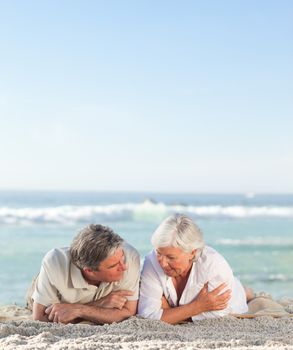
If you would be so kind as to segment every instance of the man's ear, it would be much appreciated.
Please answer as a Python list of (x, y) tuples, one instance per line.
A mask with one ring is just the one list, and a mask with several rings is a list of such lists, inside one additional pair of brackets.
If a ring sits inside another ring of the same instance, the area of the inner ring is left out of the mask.
[(82, 270), (86, 275), (87, 273), (87, 275), (92, 273), (94, 271), (92, 269), (88, 267), (84, 267)]

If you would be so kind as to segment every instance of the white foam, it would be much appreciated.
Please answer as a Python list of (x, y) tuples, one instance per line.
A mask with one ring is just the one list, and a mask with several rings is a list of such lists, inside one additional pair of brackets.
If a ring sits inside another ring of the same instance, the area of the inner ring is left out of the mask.
[(167, 205), (164, 203), (157, 203), (147, 200), (142, 203), (129, 203), (89, 206), (80, 206), (68, 205), (55, 207), (33, 208), (22, 208), (0, 207), (0, 223), (7, 224), (46, 223), (68, 224), (78, 222), (85, 222), (107, 220), (107, 221), (126, 220), (160, 220), (169, 215), (176, 212), (181, 212), (196, 218), (201, 217), (205, 218), (214, 217), (240, 218), (269, 217), (293, 218), (293, 207), (267, 207), (223, 206), (198, 206), (172, 205)]
[(187, 208), (188, 212), (195, 214), (199, 216), (232, 217), (238, 218), (255, 217), (293, 217), (293, 207), (269, 207), (265, 206), (259, 207), (232, 206), (200, 206), (202, 207), (189, 206)]
[(276, 238), (268, 237), (270, 238), (262, 237), (253, 237), (255, 238), (237, 239), (220, 239), (216, 241), (217, 246), (218, 245), (229, 246), (264, 246), (289, 247), (293, 247), (293, 239)]
[(277, 273), (263, 274), (258, 273), (254, 274), (242, 274), (238, 275), (241, 281), (254, 281), (270, 283), (275, 282), (289, 282), (293, 281), (293, 280), (292, 276), (285, 274)]

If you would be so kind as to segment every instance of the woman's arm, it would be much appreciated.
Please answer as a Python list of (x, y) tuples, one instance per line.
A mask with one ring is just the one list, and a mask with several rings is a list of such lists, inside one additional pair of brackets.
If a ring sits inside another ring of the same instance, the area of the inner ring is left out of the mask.
[[(233, 291), (233, 282), (234, 278), (232, 270), (229, 265), (226, 261), (221, 255), (217, 254), (209, 265), (207, 270), (205, 271), (206, 277), (207, 282), (208, 280), (208, 290), (211, 291), (218, 287), (220, 285), (224, 283), (226, 284), (226, 289), (229, 289), (231, 292), (231, 298)], [(211, 309), (203, 311), (201, 314), (195, 315), (192, 317), (193, 321), (202, 319), (222, 317), (232, 312), (230, 304), (231, 299), (227, 304), (226, 307), (218, 309)], [(223, 288), (222, 292), (225, 290)]]
[(206, 284), (193, 301), (185, 305), (165, 309), (166, 305), (162, 304), (164, 276), (159, 276), (159, 272), (156, 271), (148, 256), (145, 260), (141, 276), (141, 282), (140, 295), (138, 307), (138, 314), (146, 318), (155, 319), (160, 319), (166, 322), (174, 324), (184, 321), (191, 317), (207, 311), (216, 310), (221, 310), (226, 308), (232, 291), (228, 290), (222, 294), (219, 294), (227, 287), (224, 283), (212, 291), (208, 292), (208, 287)]
[(157, 271), (155, 269), (150, 260), (150, 256), (147, 256), (145, 259), (141, 275), (140, 293), (138, 305), (138, 314), (146, 318), (159, 320), (161, 318), (163, 311), (162, 306), (163, 286), (160, 278)]
[(187, 304), (180, 306), (172, 308), (168, 308), (164, 309), (161, 318), (161, 320), (171, 324), (176, 324), (180, 322), (184, 321), (194, 316), (202, 313), (207, 311), (216, 310), (221, 310), (226, 308), (228, 304), (229, 300), (231, 296), (231, 291), (227, 289), (224, 293), (223, 290), (227, 288), (227, 284), (223, 283), (211, 292), (208, 291), (208, 284), (205, 285), (195, 299), (191, 302)]

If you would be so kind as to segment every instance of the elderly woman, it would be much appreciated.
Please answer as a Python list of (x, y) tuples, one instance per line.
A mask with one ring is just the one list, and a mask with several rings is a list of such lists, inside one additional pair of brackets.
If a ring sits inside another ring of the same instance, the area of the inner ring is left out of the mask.
[(201, 232), (191, 219), (184, 215), (176, 214), (163, 221), (154, 233), (151, 241), (155, 249), (145, 258), (141, 279), (141, 284), (138, 314), (146, 318), (157, 319), (173, 324), (187, 320), (195, 320), (218, 317), (233, 313), (247, 313), (246, 292), (239, 280), (235, 278), (229, 264), (218, 252), (204, 244)]

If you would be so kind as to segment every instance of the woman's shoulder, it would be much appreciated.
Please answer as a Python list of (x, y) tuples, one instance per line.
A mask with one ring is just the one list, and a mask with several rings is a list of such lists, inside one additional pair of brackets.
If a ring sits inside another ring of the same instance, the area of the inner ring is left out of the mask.
[(156, 254), (155, 250), (150, 251), (145, 257), (144, 262), (145, 265), (152, 265), (156, 266), (158, 262), (157, 261)]
[(144, 273), (152, 271), (159, 275), (164, 274), (164, 273), (159, 263), (158, 262), (155, 250), (153, 250), (147, 254), (144, 260), (144, 263), (142, 273)]
[(202, 251), (202, 253), (200, 257), (199, 258), (199, 262), (203, 264), (211, 265), (218, 264), (227, 264), (226, 260), (225, 259), (218, 251), (213, 248), (209, 246), (205, 246)]

